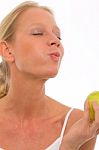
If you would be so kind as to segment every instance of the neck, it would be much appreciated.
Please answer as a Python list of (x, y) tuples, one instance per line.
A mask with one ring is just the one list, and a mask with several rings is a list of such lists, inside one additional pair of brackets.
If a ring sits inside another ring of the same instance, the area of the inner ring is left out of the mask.
[[(7, 98), (6, 105), (8, 109), (9, 110), (15, 114), (21, 117), (22, 118), (33, 117), (35, 118), (44, 116), (45, 113), (46, 115), (47, 108), (46, 106), (47, 96), (45, 96), (45, 81), (43, 80), (37, 80), (37, 79), (30, 81), (32, 80), (27, 80), (23, 78), (19, 79), (18, 77), (16, 81), (16, 79), (12, 78), (12, 80), (10, 82), (10, 86), (8, 94), (6, 97)], [(22, 82), (19, 82), (20, 81)]]

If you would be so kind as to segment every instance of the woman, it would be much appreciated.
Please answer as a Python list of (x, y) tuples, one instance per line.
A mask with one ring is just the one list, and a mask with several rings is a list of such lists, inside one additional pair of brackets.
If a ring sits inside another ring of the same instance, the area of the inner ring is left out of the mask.
[(6, 71), (5, 75), (5, 81), (4, 96), (1, 96), (0, 107), (0, 147), (6, 150), (66, 150), (93, 150), (98, 132), (99, 126), (99, 120), (97, 116), (99, 115), (99, 107), (95, 102), (93, 105), (96, 114), (94, 122), (90, 122), (89, 117), (89, 106), (87, 100), (85, 106), (85, 111), (83, 112), (77, 109), (73, 109), (60, 103), (53, 99), (49, 97), (45, 94), (45, 83), (48, 79), (56, 76), (58, 72), (61, 60), (63, 56), (64, 52), (61, 42), (61, 37), (59, 28), (56, 23), (53, 14), (51, 10), (46, 7), (40, 6), (36, 3), (28, 1), (23, 3), (18, 6), (1, 22), (0, 27), (0, 53), (3, 60), (2, 64)]

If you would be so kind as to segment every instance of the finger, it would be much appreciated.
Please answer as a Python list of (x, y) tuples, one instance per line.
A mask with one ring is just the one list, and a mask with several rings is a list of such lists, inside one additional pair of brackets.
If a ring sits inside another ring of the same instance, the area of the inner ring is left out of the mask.
[(92, 104), (94, 109), (95, 115), (95, 124), (98, 130), (99, 128), (99, 104), (95, 101), (93, 101)]
[(96, 135), (99, 135), (99, 128), (96, 132)]
[(90, 113), (89, 105), (89, 101), (87, 99), (84, 104), (84, 118), (87, 119), (85, 120), (89, 122), (90, 121), (90, 117), (89, 113)]

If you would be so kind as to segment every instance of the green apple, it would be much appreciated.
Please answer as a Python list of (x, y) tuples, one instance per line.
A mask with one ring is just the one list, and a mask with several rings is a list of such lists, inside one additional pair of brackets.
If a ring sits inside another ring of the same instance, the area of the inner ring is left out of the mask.
[(92, 101), (96, 101), (99, 105), (99, 91), (95, 91), (91, 93), (90, 93), (87, 98), (89, 102), (90, 110), (90, 117), (91, 121), (95, 120), (95, 113), (93, 108)]

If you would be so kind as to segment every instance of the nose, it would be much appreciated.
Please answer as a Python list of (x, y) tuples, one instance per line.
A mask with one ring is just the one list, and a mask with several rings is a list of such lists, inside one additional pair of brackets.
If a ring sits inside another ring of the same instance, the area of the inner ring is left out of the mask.
[(50, 38), (48, 42), (49, 47), (50, 46), (54, 46), (59, 47), (60, 45), (60, 39), (59, 41), (58, 37), (52, 37), (54, 38)]

